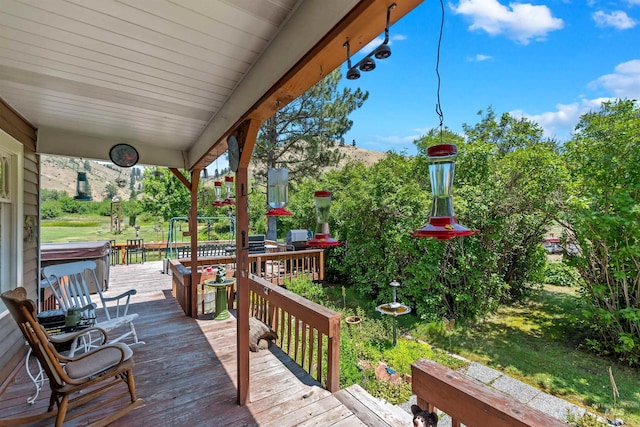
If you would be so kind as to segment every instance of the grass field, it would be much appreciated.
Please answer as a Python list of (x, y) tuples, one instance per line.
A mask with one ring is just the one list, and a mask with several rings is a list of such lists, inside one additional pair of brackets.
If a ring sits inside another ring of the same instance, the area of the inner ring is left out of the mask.
[[(140, 227), (136, 234), (136, 228), (126, 225), (122, 225), (120, 233), (111, 232), (111, 226), (109, 217), (93, 216), (84, 216), (81, 218), (73, 217), (50, 220), (43, 220), (41, 226), (41, 241), (45, 243), (77, 242), (88, 241), (115, 240), (119, 243), (124, 243), (128, 239), (142, 238), (146, 243), (168, 241), (169, 223), (165, 222), (161, 224), (138, 223)], [(207, 235), (206, 224), (199, 224), (200, 240), (232, 239), (236, 238), (228, 233), (228, 223), (224, 224), (220, 223), (215, 231)], [(182, 233), (182, 226), (186, 232), (186, 223), (181, 224), (176, 223), (180, 226), (173, 231), (174, 242), (187, 242), (191, 239)]]
[[(468, 325), (457, 325), (451, 333), (433, 325), (415, 324), (410, 333), (436, 345), (450, 350), (466, 358), (502, 371), (537, 388), (602, 414), (609, 413), (610, 417), (623, 419), (629, 426), (640, 426), (640, 370), (617, 365), (609, 359), (594, 355), (581, 347), (582, 338), (577, 318), (580, 308), (575, 289), (547, 285), (541, 293), (526, 303), (503, 307), (483, 321)], [(608, 371), (610, 366), (620, 395), (615, 406)]]

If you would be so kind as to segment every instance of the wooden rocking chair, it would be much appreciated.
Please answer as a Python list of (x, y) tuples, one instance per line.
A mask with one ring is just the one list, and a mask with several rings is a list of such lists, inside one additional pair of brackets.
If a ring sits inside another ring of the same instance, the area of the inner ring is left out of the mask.
[[(96, 318), (96, 304), (92, 302), (91, 295), (89, 291), (90, 285), (96, 284), (96, 292), (104, 310), (104, 318), (96, 319), (95, 326), (103, 329), (110, 333), (115, 329), (127, 324), (130, 329), (126, 332), (109, 341), (111, 343), (118, 342), (130, 336), (134, 341), (128, 344), (145, 344), (139, 340), (133, 322), (139, 315), (135, 313), (129, 314), (128, 309), (131, 296), (136, 294), (135, 288), (114, 297), (103, 297), (96, 274), (96, 261), (78, 261), (48, 266), (43, 269), (43, 276), (51, 289), (56, 300), (61, 309), (66, 310), (73, 307), (83, 308), (82, 317), (89, 319)], [(109, 307), (107, 303), (115, 302), (115, 306)], [(88, 347), (95, 347), (93, 344)]]
[[(50, 404), (46, 413), (11, 419), (0, 419), (0, 426), (21, 425), (56, 416), (55, 427), (62, 427), (68, 410), (92, 401), (101, 407), (105, 404), (96, 403), (95, 398), (122, 382), (127, 384), (131, 402), (127, 406), (96, 422), (93, 426), (104, 426), (118, 419), (139, 405), (144, 401), (136, 398), (133, 371), (134, 363), (132, 350), (125, 343), (106, 344), (88, 352), (70, 358), (60, 355), (53, 346), (54, 342), (37, 320), (36, 305), (33, 301), (26, 298), (26, 291), (23, 287), (4, 293), (0, 296), (14, 319), (48, 377), (51, 390)], [(110, 398), (108, 403), (116, 399)], [(57, 405), (57, 411), (53, 410)]]

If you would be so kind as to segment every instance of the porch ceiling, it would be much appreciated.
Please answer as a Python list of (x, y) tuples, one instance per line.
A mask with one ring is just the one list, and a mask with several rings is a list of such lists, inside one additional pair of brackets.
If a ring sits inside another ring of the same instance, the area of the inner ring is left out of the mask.
[[(205, 166), (226, 151), (226, 136), (246, 118), (267, 118), (277, 106), (289, 102), (345, 60), (343, 43), (348, 39), (357, 50), (383, 31), (388, 0), (0, 0), (0, 97), (38, 129), (37, 149), (39, 153), (108, 160), (109, 149), (117, 142), (130, 143), (140, 152), (140, 163), (188, 169)], [(395, 0), (398, 5), (391, 16), (393, 23), (423, 0)]]

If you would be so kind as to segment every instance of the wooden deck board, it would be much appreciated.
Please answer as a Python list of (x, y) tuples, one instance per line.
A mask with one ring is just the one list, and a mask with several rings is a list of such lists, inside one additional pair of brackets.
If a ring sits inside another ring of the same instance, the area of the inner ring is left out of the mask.
[[(137, 393), (145, 402), (112, 425), (119, 426), (275, 426), (280, 427), (304, 425), (337, 426), (389, 426), (387, 422), (378, 417), (373, 423), (363, 422), (348, 408), (310, 376), (274, 344), (267, 350), (250, 354), (250, 377), (249, 403), (242, 407), (237, 405), (236, 324), (234, 317), (223, 321), (213, 321), (210, 314), (197, 319), (188, 318), (171, 295), (171, 276), (162, 273), (161, 261), (142, 264), (112, 266), (110, 276), (110, 288), (104, 295), (111, 296), (132, 288), (137, 290), (130, 307), (130, 312), (139, 314), (135, 325), (139, 338), (147, 344), (133, 346), (136, 365), (134, 371)], [(50, 394), (47, 383), (35, 405), (27, 405), (26, 400), (35, 390), (22, 368), (14, 380), (0, 397), (0, 418), (19, 415), (34, 414), (46, 411)], [(69, 426), (85, 425), (106, 415), (116, 408), (126, 405), (126, 397), (115, 403), (86, 414), (81, 414), (64, 425)], [(105, 399), (126, 391), (123, 385), (99, 399)], [(53, 425), (50, 419), (28, 425), (36, 427)]]

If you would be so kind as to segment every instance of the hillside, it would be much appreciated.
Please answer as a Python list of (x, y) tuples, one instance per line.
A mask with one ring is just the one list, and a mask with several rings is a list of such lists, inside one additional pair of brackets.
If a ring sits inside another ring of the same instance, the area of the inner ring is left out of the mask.
[[(85, 161), (75, 158), (42, 155), (41, 160), (41, 185), (43, 189), (49, 190), (66, 191), (72, 198), (76, 193), (77, 171), (85, 171)], [(109, 183), (116, 185), (116, 179), (121, 178), (126, 180), (125, 188), (119, 188), (119, 197), (124, 200), (128, 200), (130, 192), (129, 188), (131, 169), (118, 167), (109, 163), (92, 161), (88, 161), (89, 168), (86, 172), (94, 201), (101, 201), (106, 187)], [(342, 167), (350, 160), (361, 161), (367, 165), (372, 165), (385, 157), (386, 153), (368, 150), (347, 145), (338, 149), (344, 156), (337, 167)]]
[[(85, 171), (85, 161), (73, 158), (43, 155), (41, 158), (41, 185), (42, 189), (50, 190), (65, 191), (72, 197), (76, 194), (77, 171)], [(119, 197), (126, 200), (129, 196), (129, 186), (131, 169), (120, 168), (112, 164), (102, 162), (88, 161), (89, 167), (87, 174), (93, 200), (98, 201), (104, 200), (102, 194), (109, 183), (116, 185), (117, 178), (124, 178), (126, 182), (125, 188), (119, 188)]]

